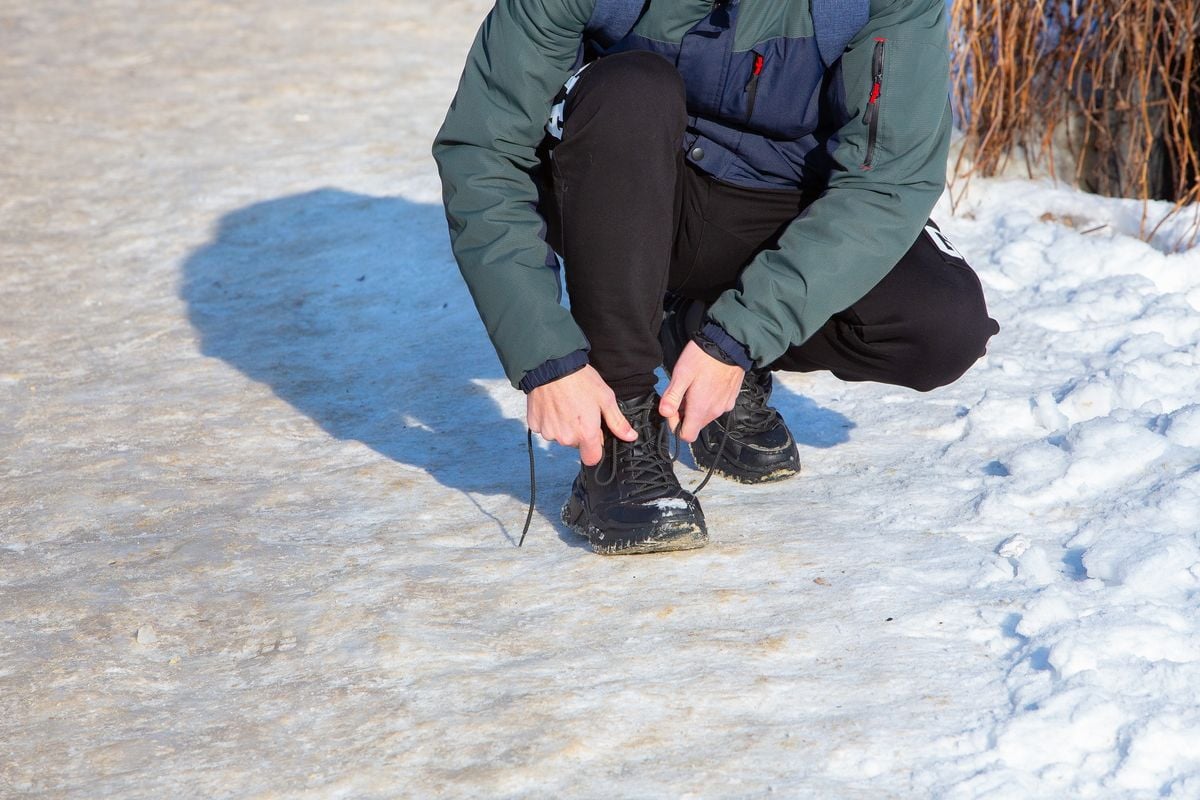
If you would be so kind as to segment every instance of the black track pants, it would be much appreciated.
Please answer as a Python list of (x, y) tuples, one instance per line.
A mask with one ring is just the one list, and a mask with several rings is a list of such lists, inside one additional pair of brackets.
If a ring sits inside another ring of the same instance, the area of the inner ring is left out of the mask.
[[(647, 52), (630, 52), (598, 60), (587, 68), (567, 98), (562, 140), (550, 151), (552, 198), (544, 206), (555, 248), (563, 257), (572, 313), (591, 344), (590, 362), (621, 398), (637, 397), (653, 388), (661, 354), (657, 334), (666, 290), (710, 303), (736, 283), (738, 274), (760, 250), (777, 246), (778, 235), (814, 198), (802, 192), (749, 189), (718, 182), (684, 161), (681, 149), (687, 118), (682, 80), (671, 63)], [(788, 349), (770, 368), (793, 371), (828, 370), (843, 380), (884, 382), (925, 391), (956, 381), (981, 355), (998, 326), (988, 315), (978, 277), (930, 223), (898, 264), (864, 297), (834, 317), (806, 342)]]

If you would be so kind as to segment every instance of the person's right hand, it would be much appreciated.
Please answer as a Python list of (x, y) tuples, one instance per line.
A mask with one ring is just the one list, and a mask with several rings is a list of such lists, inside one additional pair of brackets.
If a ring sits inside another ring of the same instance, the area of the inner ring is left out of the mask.
[(582, 462), (588, 466), (595, 466), (601, 459), (603, 448), (602, 420), (613, 434), (624, 441), (633, 442), (638, 436), (618, 408), (615, 395), (593, 367), (589, 365), (573, 373), (533, 389), (527, 396), (527, 420), (529, 428), (546, 439), (579, 449)]

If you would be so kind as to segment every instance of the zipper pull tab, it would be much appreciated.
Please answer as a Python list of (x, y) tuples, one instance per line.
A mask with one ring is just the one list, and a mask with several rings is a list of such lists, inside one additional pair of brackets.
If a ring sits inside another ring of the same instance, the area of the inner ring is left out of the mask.
[(879, 99), (882, 87), (881, 78), (877, 78), (874, 82), (863, 119), (864, 124), (870, 125), (873, 121), (877, 113)]
[(886, 39), (881, 37), (875, 39), (875, 44), (872, 60), (872, 86), (863, 117), (863, 123), (868, 127), (866, 151), (862, 169), (869, 170), (873, 168), (877, 143), (879, 115), (879, 107), (884, 76), (884, 54)]
[(762, 72), (764, 64), (764, 56), (755, 51), (751, 77), (744, 89), (747, 93), (757, 86), (758, 80)]
[(753, 115), (756, 99), (758, 83), (764, 64), (764, 56), (758, 52), (754, 52), (754, 58), (751, 76), (744, 89), (744, 94), (748, 94), (746, 116), (747, 121)]
[(872, 58), (872, 87), (863, 119), (864, 124), (871, 125), (877, 116), (878, 103), (881, 95), (884, 72), (884, 51), (886, 39), (877, 37)]

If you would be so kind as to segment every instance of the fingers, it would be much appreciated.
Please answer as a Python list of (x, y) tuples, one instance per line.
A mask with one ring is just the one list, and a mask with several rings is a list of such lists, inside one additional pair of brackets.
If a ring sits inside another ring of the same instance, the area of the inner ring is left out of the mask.
[(603, 439), (597, 428), (595, 436), (589, 436), (581, 440), (579, 444), (580, 459), (584, 465), (591, 467), (599, 463), (603, 454)]
[(637, 439), (637, 434), (619, 409), (614, 399), (603, 406), (601, 410), (603, 419), (608, 428), (613, 435), (622, 440), (631, 442)]
[(705, 415), (697, 413), (685, 413), (682, 426), (679, 431), (680, 438), (690, 443), (694, 442), (698, 436), (701, 429), (716, 417), (709, 418)]
[(592, 424), (587, 424), (581, 419), (577, 419), (571, 424), (564, 426), (550, 424), (537, 426), (530, 420), (530, 429), (547, 441), (579, 449), (581, 462), (592, 467), (601, 460), (603, 449), (603, 435), (600, 428), (598, 419)]
[(674, 432), (680, 429), (681, 421), (680, 416), (678, 414), (668, 417), (664, 417), (665, 423), (670, 431)]
[(534, 389), (527, 398), (527, 418), (530, 429), (540, 434), (544, 439), (579, 449), (581, 461), (587, 466), (594, 466), (601, 460), (603, 452), (602, 420), (616, 437), (632, 442), (638, 436), (621, 413), (612, 390), (592, 367), (588, 366), (579, 371)]
[[(689, 343), (679, 358), (660, 406), (660, 412), (673, 428), (679, 427), (680, 438), (690, 443), (695, 441), (701, 429), (732, 408), (735, 402), (744, 372), (740, 367), (723, 364), (705, 353), (693, 343)], [(682, 409), (682, 426), (678, 425)]]
[(675, 431), (680, 428), (681, 420), (681, 416), (678, 410), (682, 404), (682, 400), (677, 400), (673, 398), (669, 404), (666, 400), (666, 394), (660, 404), (659, 411), (671, 431)]
[(686, 400), (682, 426), (679, 430), (680, 438), (690, 443), (695, 441), (702, 429), (710, 423), (719, 418), (733, 408), (733, 400), (727, 403), (719, 401), (714, 402), (713, 396), (700, 396), (698, 391), (693, 389)]
[(713, 411), (707, 397), (699, 396), (698, 392), (692, 391), (686, 399), (684, 411), (682, 417), (682, 424), (679, 428), (679, 435), (681, 439), (690, 443), (695, 441), (701, 429), (720, 415), (721, 411)]
[(659, 414), (667, 419), (676, 418), (681, 407), (690, 381), (690, 376), (676, 369), (659, 403)]
[(692, 381), (692, 372), (682, 358), (672, 373), (670, 381), (660, 401), (659, 412), (672, 430), (676, 430), (680, 424), (680, 409), (684, 407), (684, 402)]
[(677, 372), (668, 388), (660, 405), (660, 412), (672, 430), (678, 430), (680, 437), (689, 443), (695, 441), (700, 429), (713, 418), (706, 418), (705, 405), (705, 398), (694, 388), (695, 384), (689, 378), (677, 378)]

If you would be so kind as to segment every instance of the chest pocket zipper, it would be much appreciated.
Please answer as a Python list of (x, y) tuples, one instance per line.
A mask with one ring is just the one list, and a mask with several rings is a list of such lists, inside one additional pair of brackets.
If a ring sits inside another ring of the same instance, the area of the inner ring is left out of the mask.
[(863, 118), (863, 123), (868, 126), (867, 149), (862, 168), (868, 170), (872, 168), (874, 164), (877, 141), (880, 111), (879, 105), (882, 96), (886, 39), (877, 37), (872, 58), (872, 85), (871, 92)]
[(752, 52), (754, 57), (751, 77), (745, 87), (744, 91), (747, 96), (746, 105), (746, 120), (749, 121), (753, 114), (754, 110), (759, 81), (764, 65), (764, 56), (756, 51)]

